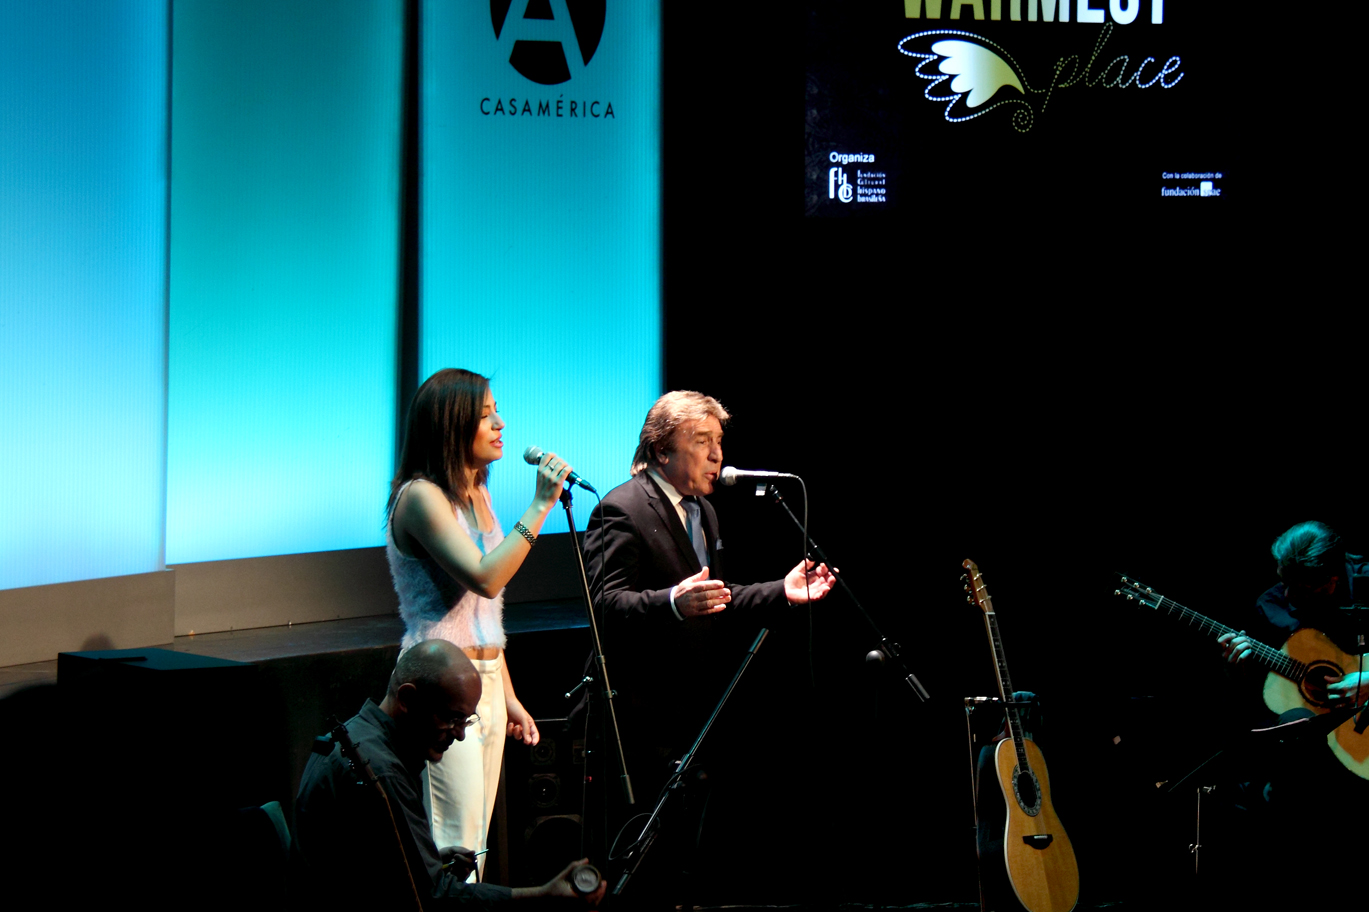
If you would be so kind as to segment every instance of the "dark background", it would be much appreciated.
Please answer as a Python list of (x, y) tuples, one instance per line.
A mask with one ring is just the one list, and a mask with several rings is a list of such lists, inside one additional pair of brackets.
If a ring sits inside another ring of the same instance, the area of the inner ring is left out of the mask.
[[(896, 210), (863, 218), (805, 218), (799, 162), (805, 111), (799, 95), (828, 20), (872, 10), (899, 29), (898, 4), (811, 4), (808, 9), (668, 6), (665, 12), (665, 386), (705, 390), (732, 410), (723, 463), (802, 474), (809, 488), (811, 529), (884, 632), (904, 645), (908, 663), (934, 697), (922, 705), (900, 681), (869, 674), (863, 660), (877, 637), (844, 597), (832, 597), (811, 615), (796, 609), (756, 660), (710, 747), (728, 772), (710, 812), (709, 849), (719, 893), (772, 900), (826, 894), (869, 901), (974, 900), (975, 886), (964, 697), (996, 690), (981, 617), (960, 591), (961, 560), (977, 561), (996, 603), (1015, 686), (1041, 694), (1045, 723), (1037, 734), (1053, 773), (1055, 805), (1075, 841), (1086, 903), (1117, 899), (1183, 884), (1191, 865), (1193, 794), (1163, 800), (1153, 783), (1176, 778), (1211, 752), (1243, 714), (1230, 704), (1215, 645), (1111, 595), (1120, 570), (1197, 610), (1237, 625), (1275, 578), (1268, 545), (1292, 523), (1316, 517), (1341, 530), (1352, 549), (1365, 547), (1364, 500), (1359, 491), (1360, 333), (1351, 233), (1339, 226), (1343, 197), (1288, 193), (1275, 161), (1318, 162), (1333, 174), (1342, 125), (1308, 113), (1326, 104), (1295, 77), (1279, 82), (1251, 64), (1239, 76), (1251, 94), (1202, 136), (1229, 159), (1231, 196), (1201, 210), (1164, 200), (1104, 193), (1044, 195), (1019, 181), (995, 184), (1015, 230), (992, 232), (968, 209)], [(775, 578), (799, 559), (799, 535), (779, 511), (741, 485), (715, 493), (735, 581)], [(1184, 54), (1195, 84), (1203, 54), (1228, 67), (1267, 51), (1288, 22), (1220, 23), (1213, 12), (1192, 33), (1207, 43)], [(934, 196), (962, 177), (988, 174), (975, 156), (928, 163), (916, 185)], [(1033, 132), (1036, 156), (1093, 148), (1088, 119), (1067, 133)], [(1181, 148), (1187, 123), (1152, 114), (1153, 145)], [(1249, 114), (1282, 110), (1278, 127)], [(1169, 2), (1171, 21), (1197, 5)], [(1304, 108), (1280, 107), (1303, 91)]]

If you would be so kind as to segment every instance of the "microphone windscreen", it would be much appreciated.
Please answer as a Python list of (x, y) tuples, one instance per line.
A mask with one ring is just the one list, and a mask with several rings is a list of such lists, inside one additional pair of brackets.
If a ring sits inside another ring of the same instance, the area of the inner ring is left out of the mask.
[(526, 462), (532, 465), (538, 465), (544, 454), (542, 449), (536, 445), (532, 445), (525, 450), (523, 457)]
[(738, 470), (732, 466), (727, 466), (722, 469), (719, 478), (720, 483), (726, 486), (730, 486), (735, 485), (738, 477)]

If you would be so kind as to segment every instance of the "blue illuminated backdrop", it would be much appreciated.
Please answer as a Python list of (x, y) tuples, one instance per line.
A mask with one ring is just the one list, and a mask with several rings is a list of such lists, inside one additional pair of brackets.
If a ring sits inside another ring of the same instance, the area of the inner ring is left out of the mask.
[[(660, 295), (659, 12), (655, 4), (611, 3), (600, 21), (592, 3), (577, 5), (574, 23), (564, 0), (549, 3), (554, 19), (528, 18), (529, 0), (513, 0), (500, 23), (490, 4), (431, 2), (425, 5), (423, 296), (420, 363), (422, 376), (449, 365), (487, 373), (507, 426), (504, 436), (508, 457), (491, 474), (491, 496), (506, 528), (527, 507), (534, 478), (518, 457), (530, 443), (560, 453), (602, 492), (626, 479), (641, 422), (660, 390)], [(526, 56), (518, 42), (539, 42), (551, 57)], [(557, 509), (545, 531), (565, 531), (564, 515)], [(581, 530), (590, 511), (576, 509)]]
[[(195, 0), (114, 4), (0, 2), (0, 494), (7, 518), (0, 536), (0, 589), (144, 572), (179, 563), (379, 545), (393, 454), (396, 392), (402, 0), (245, 0), (229, 4)], [(660, 390), (659, 11), (654, 4), (577, 4), (574, 23), (564, 0), (534, 6), (514, 0), (499, 24), (486, 3), (425, 4), (423, 249), (419, 373), (454, 364), (490, 374), (507, 421), (510, 460), (492, 475), (496, 509), (510, 523), (532, 494), (532, 471), (515, 462), (528, 443), (559, 451), (603, 491), (625, 478), (641, 419)], [(567, 49), (558, 62), (543, 54), (553, 42)], [(559, 513), (546, 531), (564, 530)]]
[(0, 1), (0, 513), (0, 589), (154, 571), (162, 565), (164, 488), (167, 17), (165, 0), (91, 4), (82, 0)]
[(370, 546), (382, 543), (383, 496), (393, 460), (401, 3), (241, 0), (230, 3), (178, 0), (174, 22), (167, 562), (175, 563)]

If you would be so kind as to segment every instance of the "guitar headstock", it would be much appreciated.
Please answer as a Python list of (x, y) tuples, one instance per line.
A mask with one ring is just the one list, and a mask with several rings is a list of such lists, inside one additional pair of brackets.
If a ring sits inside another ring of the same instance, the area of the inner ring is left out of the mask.
[(1132, 579), (1121, 575), (1119, 586), (1114, 593), (1130, 601), (1136, 601), (1145, 607), (1158, 610), (1161, 606), (1162, 595)]
[(961, 578), (965, 583), (964, 587), (967, 594), (967, 602), (978, 607), (986, 614), (991, 614), (994, 610), (992, 602), (978, 567), (972, 560), (966, 559), (961, 565), (966, 572)]

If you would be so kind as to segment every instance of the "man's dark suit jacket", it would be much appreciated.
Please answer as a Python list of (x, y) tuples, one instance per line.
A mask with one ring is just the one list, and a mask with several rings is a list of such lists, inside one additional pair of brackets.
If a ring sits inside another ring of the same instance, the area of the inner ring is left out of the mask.
[[(645, 470), (606, 495), (587, 523), (584, 547), (596, 601), (603, 613), (602, 637), (611, 682), (619, 696), (615, 702), (631, 766), (634, 754), (653, 769), (631, 770), (634, 780), (654, 781), (668, 759), (677, 758), (689, 747), (740, 662), (762, 620), (760, 609), (785, 603), (783, 580), (741, 586), (730, 584), (731, 601), (725, 610), (713, 615), (678, 619), (670, 606), (670, 591), (682, 580), (702, 569), (673, 505)], [(722, 548), (715, 511), (705, 498), (699, 498), (712, 578), (722, 578)]]

